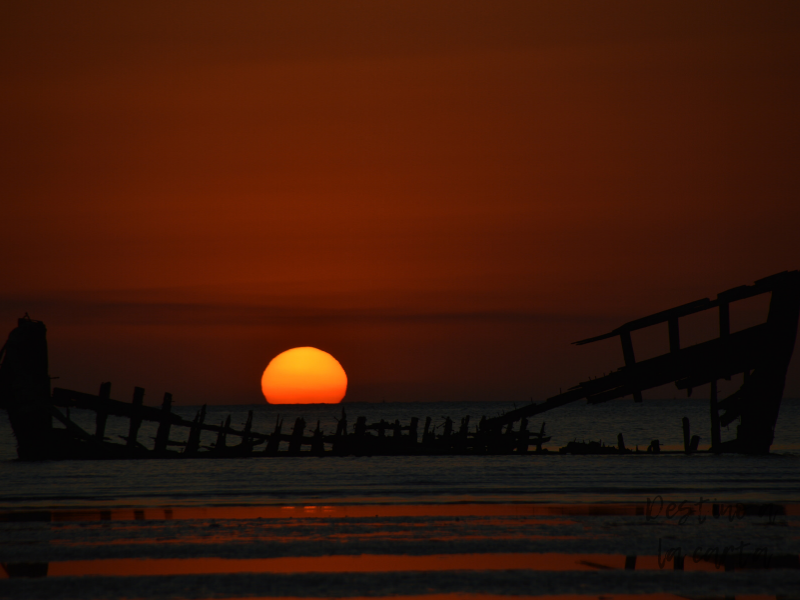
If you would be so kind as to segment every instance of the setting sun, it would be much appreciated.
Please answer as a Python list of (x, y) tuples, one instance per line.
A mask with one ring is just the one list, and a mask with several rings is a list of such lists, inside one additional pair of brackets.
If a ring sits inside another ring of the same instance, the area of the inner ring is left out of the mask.
[(333, 404), (341, 402), (345, 394), (347, 385), (347, 377), (344, 370), (338, 361), (328, 353), (312, 347), (301, 347), (288, 350), (278, 355), (270, 361), (262, 376), (262, 391), (269, 404), (301, 404), (320, 403)]

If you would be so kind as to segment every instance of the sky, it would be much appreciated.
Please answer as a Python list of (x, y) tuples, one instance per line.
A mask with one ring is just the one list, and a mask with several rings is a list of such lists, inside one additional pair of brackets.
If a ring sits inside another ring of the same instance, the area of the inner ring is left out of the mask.
[[(617, 342), (570, 345), (639, 317), (800, 266), (800, 4), (792, 2), (380, 1), (228, 1), (224, 2), (13, 2), (4, 4), (0, 21), (2, 233), (0, 237), (0, 326), (10, 331), (25, 312), (47, 324), (53, 385), (92, 393), (102, 381), (112, 381), (112, 397), (127, 400), (135, 384), (148, 390), (144, 402), (157, 405), (168, 390), (179, 404), (261, 403), (260, 377), (270, 358), (291, 347), (315, 346), (336, 356), (349, 375), (347, 401), (538, 400), (623, 365)], [(800, 398), (800, 360), (794, 357), (785, 394)], [(742, 323), (757, 320), (762, 304), (741, 309)], [(647, 332), (644, 345), (662, 343)]]

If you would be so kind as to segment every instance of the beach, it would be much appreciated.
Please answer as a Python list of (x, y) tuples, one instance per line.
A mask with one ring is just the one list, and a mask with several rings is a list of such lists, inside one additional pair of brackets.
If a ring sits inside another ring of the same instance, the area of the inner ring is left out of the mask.
[[(2, 462), (0, 598), (89, 598), (426, 597), (617, 597), (643, 594), (647, 597), (783, 597), (800, 588), (800, 503), (800, 472), (795, 451), (798, 402), (786, 401), (776, 444), (783, 453), (764, 457), (667, 454), (613, 456), (532, 455), (516, 456), (309, 457), (110, 461)], [(450, 409), (451, 416), (505, 406), (470, 403), (439, 405), (386, 404), (345, 407), (354, 415), (364, 411), (377, 418)], [(567, 425), (604, 431), (604, 412), (587, 407), (550, 419), (555, 442), (571, 436)], [(661, 430), (649, 430), (671, 446), (671, 429), (679, 439), (677, 422), (663, 417), (692, 408), (686, 401), (655, 401), (646, 409), (630, 405), (635, 417), (661, 411)], [(339, 407), (305, 407), (305, 416), (335, 415)], [(615, 410), (617, 423), (635, 419), (624, 408)], [(211, 407), (243, 417), (246, 407)], [(257, 411), (265, 423), (273, 417), (273, 406)]]

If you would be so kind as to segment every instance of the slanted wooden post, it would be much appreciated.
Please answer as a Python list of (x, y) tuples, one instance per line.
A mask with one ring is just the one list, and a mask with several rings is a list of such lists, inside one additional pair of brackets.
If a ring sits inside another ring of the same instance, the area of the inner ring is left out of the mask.
[(315, 431), (314, 429), (311, 445), (311, 451), (313, 455), (318, 456), (324, 456), (324, 443), (323, 434), (320, 428), (320, 421), (318, 420)]
[(452, 433), (453, 422), (450, 417), (446, 417), (444, 428), (442, 436), (444, 438), (449, 438)]
[(297, 417), (291, 436), (289, 444), (289, 454), (300, 454), (301, 447), (303, 442), (303, 434), (306, 423), (302, 417)]
[(230, 426), (231, 417), (232, 416), (228, 415), (226, 420), (220, 423), (221, 428), (218, 434), (217, 440), (215, 446), (215, 451), (223, 451), (226, 447), (226, 443), (227, 431)]
[(273, 432), (270, 436), (266, 447), (265, 454), (270, 455), (276, 455), (279, 450), (281, 438), (282, 421), (279, 414), (276, 418), (276, 424)]
[(133, 413), (130, 419), (130, 423), (129, 432), (127, 440), (127, 447), (135, 447), (139, 428), (142, 421), (140, 409), (143, 404), (144, 388), (139, 387), (135, 387), (132, 405)]
[(675, 570), (684, 571), (685, 555), (679, 552), (674, 555), (673, 562), (673, 569)]
[(526, 454), (528, 450), (529, 438), (529, 433), (527, 429), (528, 424), (528, 420), (526, 418), (522, 418), (520, 424), (520, 429), (517, 440), (518, 440), (517, 452), (521, 454)]
[(249, 434), (251, 430), (253, 418), (253, 409), (248, 412), (248, 417), (243, 431), (242, 440), (240, 445), (244, 455), (248, 455), (252, 452), (253, 444)]
[(684, 446), (684, 450), (687, 454), (691, 453), (690, 446), (691, 439), (690, 430), (690, 423), (688, 417), (683, 417), (682, 422), (683, 432)]
[(417, 443), (417, 431), (419, 419), (416, 417), (412, 417), (409, 428), (408, 440), (409, 444), (413, 445)]
[(462, 418), (458, 434), (453, 437), (453, 449), (458, 452), (463, 452), (467, 449), (470, 415), (467, 415)]
[(427, 416), (426, 419), (423, 432), (422, 441), (423, 444), (427, 444), (431, 442), (431, 437), (434, 436), (433, 432), (430, 432), (430, 428), (432, 421), (431, 417)]
[(626, 448), (624, 442), (623, 434), (621, 433), (622, 432), (618, 433), (618, 449), (620, 453), (620, 454), (624, 454), (626, 452)]
[(196, 415), (194, 419), (193, 423), (184, 451), (185, 454), (190, 456), (194, 455), (198, 452), (199, 448), (201, 429), (203, 423), (206, 415), (206, 405), (203, 405)]
[(710, 399), (711, 432), (712, 444), (712, 451), (719, 453), (721, 450), (721, 442), (720, 423), (717, 405), (717, 381), (715, 380), (711, 381)]
[(108, 414), (102, 401), (110, 398), (110, 394), (111, 382), (105, 382), (101, 383), (98, 395), (100, 399), (96, 413), (96, 431), (95, 436), (97, 440), (102, 442), (104, 439), (105, 430)]
[(341, 419), (338, 420), (336, 434), (335, 434), (337, 438), (346, 435), (347, 431), (347, 422), (346, 413), (344, 407), (342, 407), (342, 414)]
[(674, 317), (668, 320), (669, 340), (670, 353), (680, 352), (680, 346), (679, 323), (678, 317)]
[(722, 338), (730, 335), (730, 310), (729, 303), (725, 302), (719, 303), (719, 336)]
[[(626, 367), (633, 367), (636, 362), (630, 331), (629, 332), (627, 329), (620, 331), (620, 336), (624, 361)], [(632, 394), (635, 402), (639, 403), (642, 402), (642, 395), (640, 390), (634, 390)]]
[(631, 367), (636, 363), (632, 342), (630, 331), (626, 330), (621, 330), (620, 335), (624, 362), (626, 367)]
[[(720, 338), (727, 338), (730, 334), (730, 306), (728, 302), (721, 302), (719, 306), (719, 322)], [(726, 374), (725, 379), (729, 381), (731, 380), (730, 374)]]
[(536, 451), (538, 452), (542, 452), (542, 447), (543, 439), (545, 432), (545, 423), (543, 420), (541, 427), (539, 435), (539, 438), (536, 445)]
[(354, 427), (354, 433), (357, 438), (360, 438), (366, 435), (366, 417), (361, 416), (358, 417)]
[(347, 419), (344, 407), (342, 407), (342, 414), (337, 423), (337, 427), (332, 447), (332, 451), (334, 455), (342, 456), (347, 454)]
[(169, 438), (170, 429), (171, 425), (170, 420), (171, 415), (172, 393), (165, 393), (161, 408), (162, 412), (161, 419), (157, 433), (154, 448), (156, 453), (162, 453), (166, 451)]

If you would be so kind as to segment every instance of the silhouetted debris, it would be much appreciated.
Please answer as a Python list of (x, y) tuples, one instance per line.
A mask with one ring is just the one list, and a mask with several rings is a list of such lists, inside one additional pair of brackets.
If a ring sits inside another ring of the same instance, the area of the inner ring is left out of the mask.
[[(368, 424), (365, 417), (359, 415), (350, 433), (344, 406), (334, 435), (325, 435), (318, 421), (312, 435), (305, 435), (306, 420), (297, 417), (291, 434), (282, 433), (283, 420), (278, 416), (272, 434), (252, 432), (253, 410), (241, 431), (231, 427), (231, 416), (218, 425), (205, 424), (206, 406), (202, 407), (190, 422), (172, 412), (172, 394), (166, 393), (160, 408), (143, 405), (145, 389), (136, 387), (130, 404), (112, 399), (110, 382), (102, 383), (97, 395), (50, 387), (45, 325), (26, 316), (20, 319), (0, 352), (0, 407), (8, 411), (20, 459), (187, 458), (191, 457), (396, 455), (549, 453), (542, 445), (550, 440), (543, 421), (538, 433), (529, 432), (527, 418), (584, 398), (592, 405), (631, 395), (635, 402), (642, 402), (642, 391), (671, 382), (691, 395), (693, 387), (710, 384), (711, 452), (769, 453), (783, 392), (786, 373), (794, 347), (800, 310), (800, 273), (791, 270), (720, 293), (715, 300), (703, 299), (627, 323), (609, 333), (575, 343), (579, 345), (619, 336), (625, 366), (602, 377), (592, 378), (538, 404), (532, 404), (489, 419), (484, 415), (470, 432), (470, 416), (463, 417), (456, 432), (452, 418), (444, 416), (440, 428), (427, 416), (420, 440), (416, 416), (405, 426), (398, 420)], [(680, 344), (679, 318), (716, 307), (719, 313), (719, 338), (684, 348)], [(731, 334), (729, 303), (767, 292), (772, 294), (767, 322)], [(636, 362), (631, 331), (667, 322), (670, 352), (661, 356)], [(620, 433), (615, 447), (600, 442), (570, 442), (558, 452), (574, 454), (630, 454)], [(108, 415), (129, 418), (129, 429), (123, 445), (105, 436)], [(87, 433), (70, 419), (70, 408), (96, 411), (95, 434)], [(717, 381), (742, 372), (744, 381), (740, 389), (725, 399), (717, 400)], [(159, 423), (152, 450), (137, 440), (142, 421)], [(683, 419), (684, 453), (697, 453), (700, 437), (691, 433), (688, 418)], [(736, 439), (722, 443), (719, 428), (741, 418)], [(201, 447), (201, 432), (216, 432), (216, 442), (209, 447)], [(176, 428), (189, 429), (185, 443), (169, 439)], [(660, 441), (652, 440), (646, 453), (660, 454)], [(55, 418), (63, 427), (52, 426)]]
[(22, 562), (18, 563), (0, 563), (0, 567), (6, 574), (8, 578), (35, 578), (46, 577), (48, 572), (49, 563), (37, 563)]
[[(487, 427), (499, 429), (503, 425), (583, 399), (594, 405), (631, 395), (636, 402), (642, 401), (642, 391), (673, 382), (690, 396), (693, 388), (712, 383), (710, 407), (712, 418), (712, 451), (757, 454), (767, 454), (772, 443), (786, 377), (796, 338), (800, 308), (800, 271), (785, 271), (757, 281), (752, 286), (741, 286), (719, 293), (714, 301), (706, 298), (629, 322), (606, 334), (575, 342), (580, 345), (615, 337), (620, 337), (625, 366), (606, 375), (585, 381), (539, 404), (533, 404), (488, 420)], [(719, 337), (683, 349), (680, 344), (679, 318), (710, 309), (718, 309)], [(768, 316), (765, 323), (731, 333), (730, 328), (730, 303), (771, 292)], [(636, 362), (630, 332), (665, 322), (668, 324), (669, 350), (667, 354)], [(718, 402), (716, 398), (716, 381), (729, 378), (739, 373), (743, 374), (743, 385), (734, 394)], [(719, 427), (729, 423), (741, 417), (736, 439), (725, 442), (719, 440)], [(717, 418), (720, 409), (727, 411)]]
[(599, 454), (607, 454), (611, 455), (632, 453), (632, 450), (620, 450), (618, 447), (605, 445), (600, 441), (581, 442), (571, 441), (566, 446), (559, 449), (559, 453), (564, 454), (570, 454), (581, 455), (590, 454), (594, 455)]
[(171, 423), (169, 418), (172, 401), (172, 394), (168, 393), (165, 393), (161, 408), (162, 412), (162, 418), (160, 422), (155, 441), (155, 445), (154, 449), (157, 454), (164, 454), (167, 450), (167, 445), (169, 441), (169, 436)]

